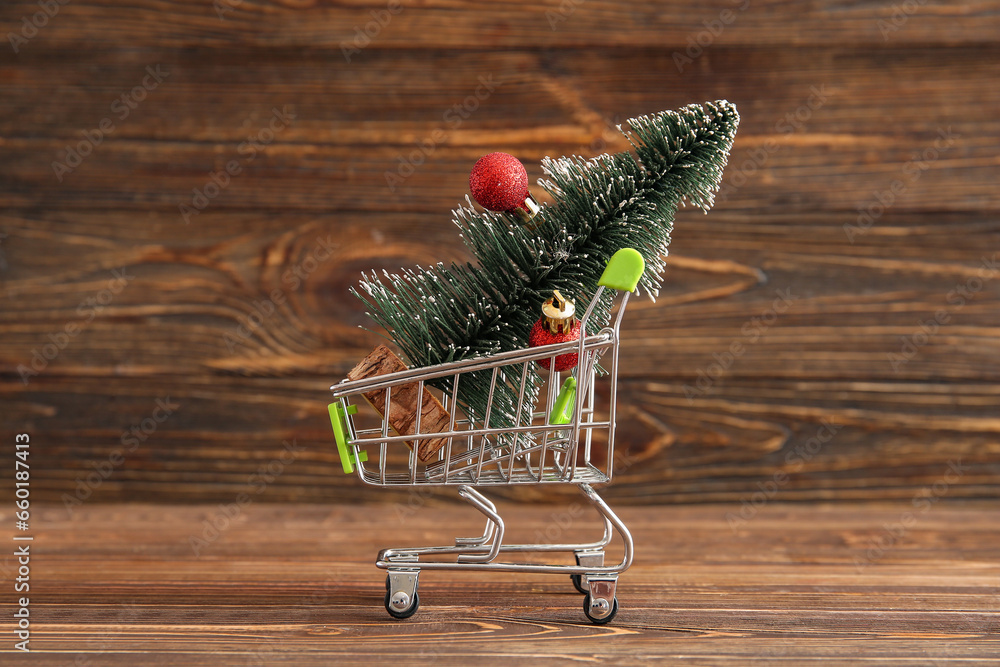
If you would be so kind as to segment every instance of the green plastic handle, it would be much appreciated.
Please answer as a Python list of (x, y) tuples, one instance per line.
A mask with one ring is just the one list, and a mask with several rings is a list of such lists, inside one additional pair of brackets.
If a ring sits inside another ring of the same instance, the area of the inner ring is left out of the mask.
[(571, 376), (566, 378), (562, 386), (549, 417), (549, 423), (555, 425), (564, 425), (570, 423), (575, 405), (575, 400), (577, 385), (576, 377)]
[[(340, 402), (329, 404), (328, 408), (340, 458), (344, 472), (351, 475), (354, 471), (354, 465), (361, 461), (368, 461), (367, 452), (362, 451), (356, 458), (349, 444), (348, 431), (346, 423), (346, 415)], [(352, 415), (357, 413), (357, 406), (352, 405), (347, 407), (347, 414)]]
[(638, 251), (632, 248), (622, 248), (613, 255), (599, 280), (598, 285), (609, 287), (617, 290), (634, 292), (644, 271), (644, 259)]

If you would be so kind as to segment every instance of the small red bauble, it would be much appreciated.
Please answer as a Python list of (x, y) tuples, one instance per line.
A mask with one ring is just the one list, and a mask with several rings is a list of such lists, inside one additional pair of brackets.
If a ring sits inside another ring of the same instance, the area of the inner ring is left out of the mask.
[[(529, 346), (534, 347), (578, 340), (581, 334), (581, 325), (579, 321), (575, 322), (573, 326), (567, 333), (553, 334), (544, 325), (544, 318), (540, 318), (535, 324), (529, 334)], [(574, 368), (578, 362), (578, 353), (561, 354), (555, 358), (554, 371), (561, 372)], [(550, 358), (537, 361), (539, 365), (548, 370), (550, 366)]]
[(529, 219), (538, 211), (538, 206), (530, 196), (528, 189), (528, 179), (526, 170), (522, 163), (514, 156), (503, 152), (495, 152), (484, 156), (477, 161), (470, 174), (469, 185), (473, 198), (482, 206), (487, 209), (500, 212), (514, 212)]
[[(563, 343), (579, 340), (582, 333), (580, 322), (574, 317), (575, 311), (574, 304), (563, 297), (558, 291), (554, 291), (553, 298), (546, 301), (542, 307), (542, 316), (534, 325), (529, 334), (529, 347), (537, 347), (557, 343)], [(560, 372), (574, 368), (578, 362), (578, 353), (567, 353), (555, 357), (553, 371)], [(551, 358), (546, 358), (538, 361), (539, 365), (546, 369), (550, 369)]]

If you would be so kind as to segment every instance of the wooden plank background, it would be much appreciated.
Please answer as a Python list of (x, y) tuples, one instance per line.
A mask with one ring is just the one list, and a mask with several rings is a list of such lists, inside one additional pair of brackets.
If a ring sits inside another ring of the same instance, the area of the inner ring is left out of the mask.
[[(401, 500), (340, 474), (326, 415), (327, 389), (379, 342), (359, 304), (348, 292), (362, 271), (468, 259), (449, 214), (466, 197), (468, 169), (482, 153), (503, 149), (522, 158), (534, 183), (543, 155), (593, 154), (627, 148), (612, 126), (632, 116), (723, 97), (737, 103), (743, 119), (719, 204), (708, 216), (685, 209), (678, 216), (663, 296), (628, 313), (622, 353), (620, 475), (606, 495), (620, 502), (743, 502), (771, 484), (781, 499), (909, 499), (931, 487), (959, 460), (964, 474), (946, 489), (949, 497), (997, 497), (1000, 462), (1000, 266), (1000, 195), (996, 185), (1000, 131), (1000, 3), (742, 2), (527, 2), (258, 0), (70, 1), (33, 34), (21, 20), (41, 11), (32, 1), (3, 3), (0, 22), (10, 33), (0, 51), (0, 282), (0, 384), (2, 433), (33, 435), (33, 493), (45, 500), (230, 501), (243, 490), (269, 501)], [(201, 212), (186, 222), (178, 209), (232, 160), (241, 168)], [(267, 125), (275, 108), (295, 117), (252, 156), (245, 141)], [(111, 130), (68, 173), (52, 166), (103, 127)], [(385, 179), (407, 161), (414, 172), (391, 189)], [(532, 498), (560, 490), (525, 488), (509, 495)], [(771, 321), (777, 293), (787, 296), (788, 307)], [(727, 360), (734, 342), (746, 351)]]

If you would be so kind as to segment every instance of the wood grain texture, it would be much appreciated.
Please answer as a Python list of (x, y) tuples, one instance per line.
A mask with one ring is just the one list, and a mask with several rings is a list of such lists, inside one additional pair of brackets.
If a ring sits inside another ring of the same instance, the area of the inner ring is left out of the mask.
[[(110, 44), (124, 48), (144, 48), (152, 44), (180, 48), (200, 46), (248, 48), (277, 47), (343, 51), (370, 22), (374, 47), (388, 49), (443, 46), (454, 49), (613, 46), (649, 48), (670, 44), (685, 48), (707, 29), (712, 42), (733, 46), (886, 43), (950, 45), (994, 41), (1000, 29), (995, 2), (985, 1), (958, 4), (932, 0), (903, 10), (883, 3), (768, 0), (689, 0), (667, 3), (645, 0), (622, 3), (609, 0), (519, 0), (472, 5), (452, 0), (223, 0), (212, 4), (195, 0), (172, 0), (166, 5), (148, 0), (119, 1), (109, 4), (75, 0), (62, 7), (58, 15), (42, 30), (42, 38), (51, 49)], [(21, 0), (4, 4), (0, 17), (5, 25), (18, 26), (22, 16), (38, 12), (37, 4)]]
[[(995, 187), (1000, 89), (994, 85), (1000, 49), (991, 45), (948, 49), (765, 48), (749, 51), (714, 46), (690, 68), (679, 74), (669, 51), (604, 49), (478, 53), (374, 51), (352, 65), (316, 55), (271, 56), (261, 64), (242, 55), (207, 58), (204, 54), (158, 50), (120, 56), (103, 54), (75, 65), (32, 55), (0, 72), (17, 81), (25, 95), (5, 99), (0, 190), (12, 206), (176, 210), (209, 182), (209, 174), (236, 159), (242, 171), (210, 204), (208, 210), (257, 208), (314, 211), (420, 212), (432, 214), (446, 228), (447, 212), (464, 200), (470, 166), (489, 146), (515, 152), (526, 162), (531, 183), (542, 175), (538, 162), (544, 156), (626, 150), (629, 145), (613, 127), (629, 117), (723, 97), (737, 104), (743, 116), (724, 192), (725, 209), (772, 213), (836, 210), (848, 217), (875, 202), (873, 195), (899, 180), (906, 189), (895, 194), (892, 211), (996, 211), (1000, 202)], [(56, 174), (53, 165), (107, 118), (116, 129), (73, 172)], [(121, 121), (120, 97), (142, 83), (146, 66), (161, 65), (171, 74)], [(273, 109), (292, 108), (296, 118), (257, 151), (244, 143), (265, 128)], [(941, 132), (950, 133), (948, 147), (933, 155)], [(388, 183), (386, 174), (408, 174), (413, 175)], [(533, 185), (538, 201), (547, 201), (544, 191)], [(27, 67), (34, 79), (21, 82)], [(205, 225), (203, 214), (189, 224)]]
[[(620, 613), (609, 626), (590, 626), (567, 576), (548, 575), (423, 572), (420, 579), (421, 609), (409, 621), (392, 621), (382, 607), (384, 573), (373, 565), (377, 548), (447, 542), (456, 534), (480, 530), (476, 511), (440, 505), (432, 497), (405, 515), (391, 505), (249, 505), (195, 556), (189, 541), (220, 515), (218, 507), (91, 503), (75, 510), (71, 518), (58, 506), (37, 512), (31, 577), (32, 665), (68, 665), (79, 659), (102, 665), (299, 665), (370, 664), (374, 660), (405, 664), (515, 664), (605, 662), (642, 665), (691, 664), (804, 663), (821, 659), (837, 664), (987, 664), (1000, 651), (1000, 539), (995, 528), (1000, 516), (995, 505), (941, 503), (921, 514), (909, 502), (826, 505), (769, 504), (736, 532), (727, 526), (728, 507), (717, 505), (623, 509), (622, 516), (633, 531), (637, 548), (635, 565), (619, 579)], [(560, 540), (593, 537), (600, 529), (597, 519), (565, 505), (502, 505), (512, 540), (557, 532)], [(886, 537), (886, 530), (908, 511), (919, 515), (900, 538)], [(5, 664), (21, 664), (6, 641), (0, 648)], [(9, 637), (12, 624), (5, 618), (0, 627)]]
[[(687, 208), (678, 214), (663, 293), (656, 303), (634, 300), (626, 317), (621, 360), (619, 467), (609, 497), (628, 503), (723, 502), (738, 506), (777, 478), (781, 500), (911, 498), (934, 485), (956, 460), (967, 467), (948, 497), (1000, 496), (1000, 273), (1000, 199), (997, 188), (999, 3), (924, 3), (886, 34), (879, 26), (894, 10), (880, 3), (752, 2), (687, 65), (674, 59), (729, 3), (578, 2), (551, 30), (548, 3), (408, 3), (350, 63), (340, 48), (385, 2), (234, 2), (222, 21), (209, 2), (90, 2), (72, 0), (17, 53), (0, 56), (0, 342), (1, 432), (29, 432), (37, 442), (32, 481), (39, 498), (227, 502), (259, 481), (260, 469), (280, 469), (256, 498), (274, 501), (399, 500), (339, 473), (326, 414), (327, 390), (381, 341), (350, 289), (364, 272), (470, 259), (448, 215), (466, 196), (468, 170), (480, 154), (501, 149), (520, 156), (535, 181), (541, 156), (626, 150), (613, 126), (631, 116), (722, 97), (737, 103), (743, 119), (717, 206), (707, 218)], [(240, 170), (186, 223), (181, 209), (234, 160)], [(52, 169), (107, 119), (114, 127), (71, 172)], [(12, 29), (38, 5), (7, 2), (0, 17)], [(246, 141), (268, 127), (276, 111), (294, 117), (251, 151)], [(524, 487), (504, 495), (535, 500), (561, 491)], [(106, 478), (91, 476), (119, 450), (126, 456)], [(386, 182), (403, 164), (414, 169), (402, 182)]]

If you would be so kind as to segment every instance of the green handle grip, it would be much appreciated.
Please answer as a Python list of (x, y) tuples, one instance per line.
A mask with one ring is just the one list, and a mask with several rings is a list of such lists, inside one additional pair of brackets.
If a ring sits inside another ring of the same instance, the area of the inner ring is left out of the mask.
[(340, 458), (344, 472), (351, 475), (354, 471), (354, 465), (362, 461), (368, 461), (367, 452), (362, 451), (356, 457), (349, 444), (348, 431), (346, 421), (346, 417), (357, 413), (357, 406), (348, 406), (346, 415), (340, 402), (329, 404), (328, 408)]
[(598, 283), (599, 285), (610, 287), (616, 290), (634, 292), (644, 271), (644, 259), (638, 251), (632, 248), (622, 248), (617, 251), (609, 261)]
[(564, 425), (570, 423), (575, 405), (577, 382), (575, 377), (570, 376), (566, 378), (562, 386), (549, 417), (549, 423), (555, 425)]

